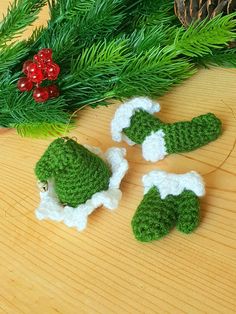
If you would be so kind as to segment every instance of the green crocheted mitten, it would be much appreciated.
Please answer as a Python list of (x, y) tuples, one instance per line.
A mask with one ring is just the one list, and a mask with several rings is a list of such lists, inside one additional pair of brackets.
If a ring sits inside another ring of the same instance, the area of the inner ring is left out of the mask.
[(212, 113), (208, 113), (194, 118), (190, 121), (176, 122), (171, 124), (169, 123), (165, 123), (153, 115), (154, 112), (158, 112), (160, 108), (159, 104), (152, 102), (149, 98), (135, 98), (120, 106), (117, 110), (111, 124), (112, 138), (116, 141), (126, 140), (130, 145), (138, 144), (142, 145), (143, 156), (145, 160), (153, 162), (163, 159), (166, 155), (174, 153), (188, 152), (201, 147), (218, 138), (222, 131), (221, 121)]
[(39, 181), (47, 181), (53, 178), (55, 191), (61, 203), (74, 207), (84, 203), (95, 193), (103, 190), (107, 190), (109, 184), (109, 180), (111, 175), (111, 171), (107, 164), (99, 157), (72, 139), (67, 139), (59, 138), (52, 142), (36, 165), (35, 173)]
[(200, 204), (198, 196), (193, 192), (188, 190), (189, 191), (184, 191), (178, 199), (178, 203), (176, 205), (176, 209), (177, 221), (176, 226), (178, 230), (186, 234), (190, 233), (195, 230), (198, 225), (199, 225), (200, 219)]
[(131, 225), (136, 239), (142, 242), (148, 242), (162, 238), (169, 233), (172, 228), (176, 225), (179, 231), (187, 234), (193, 232), (199, 224), (200, 216), (200, 206), (199, 197), (205, 195), (204, 184), (200, 175), (193, 171), (185, 174), (171, 174), (161, 170), (157, 170), (149, 173), (143, 177), (143, 181), (145, 189), (145, 194), (132, 219)]
[(173, 204), (169, 198), (162, 200), (158, 191), (155, 186), (146, 193), (143, 199), (136, 211), (132, 219), (131, 223), (134, 235), (135, 235), (136, 239), (142, 242), (148, 242), (153, 240), (157, 240), (167, 235), (174, 226), (176, 222), (176, 213), (173, 209)]

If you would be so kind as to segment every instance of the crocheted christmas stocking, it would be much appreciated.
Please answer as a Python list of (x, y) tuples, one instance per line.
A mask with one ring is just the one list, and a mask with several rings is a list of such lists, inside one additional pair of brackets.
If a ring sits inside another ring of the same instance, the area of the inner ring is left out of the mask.
[(147, 98), (139, 97), (141, 98), (134, 98), (120, 106), (117, 110), (111, 124), (112, 139), (119, 142), (123, 139), (130, 145), (138, 144), (142, 145), (143, 156), (145, 160), (155, 162), (162, 159), (168, 154), (186, 152), (194, 150), (218, 138), (222, 131), (221, 122), (213, 113), (204, 114), (194, 118), (190, 121), (176, 122), (171, 124), (163, 122), (152, 114), (161, 110), (158, 103), (153, 102)]
[(87, 216), (96, 208), (103, 205), (110, 209), (117, 208), (121, 196), (121, 192), (118, 187), (128, 168), (128, 164), (124, 157), (125, 153), (125, 149), (113, 148), (109, 149), (104, 156), (99, 149), (87, 148), (68, 138), (59, 138), (52, 142), (36, 165), (35, 173), (41, 184), (46, 182), (46, 189), (40, 193), (41, 201), (40, 205), (36, 212), (37, 217), (40, 219), (48, 218), (58, 221), (63, 221), (69, 226), (75, 226), (80, 230), (84, 229), (87, 223)]
[(198, 226), (200, 218), (199, 214), (200, 210), (199, 197), (205, 195), (204, 184), (200, 175), (193, 171), (185, 174), (171, 174), (161, 170), (157, 170), (149, 173), (143, 177), (143, 181), (145, 189), (145, 194), (133, 217), (131, 224), (136, 239), (143, 242), (147, 242), (160, 239), (169, 233), (172, 228), (176, 225), (179, 231), (187, 234), (192, 232)]

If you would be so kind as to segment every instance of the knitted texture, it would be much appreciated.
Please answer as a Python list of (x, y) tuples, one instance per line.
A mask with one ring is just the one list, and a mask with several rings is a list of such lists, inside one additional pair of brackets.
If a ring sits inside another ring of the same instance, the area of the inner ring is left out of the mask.
[[(221, 121), (212, 113), (208, 113), (194, 118), (190, 121), (186, 121), (171, 123), (165, 123), (146, 110), (145, 106), (135, 111), (129, 121), (129, 126), (126, 125), (122, 130), (125, 136), (134, 144), (142, 144), (143, 156), (146, 160), (154, 162), (164, 158), (166, 155), (174, 153), (188, 152), (201, 147), (218, 138), (222, 131)], [(116, 113), (113, 121), (117, 120)], [(133, 106), (134, 100), (129, 106)], [(121, 106), (127, 106), (127, 104), (123, 104)], [(117, 111), (121, 110), (119, 107)]]
[(38, 207), (36, 210), (36, 216), (39, 220), (48, 219), (55, 221), (64, 222), (69, 227), (75, 227), (78, 231), (82, 231), (87, 227), (88, 217), (97, 207), (103, 206), (109, 210), (113, 210), (117, 208), (121, 199), (122, 195), (120, 188), (120, 184), (128, 169), (128, 163), (125, 157), (127, 151), (123, 148), (115, 148), (117, 147), (110, 148), (104, 153), (98, 148), (87, 146), (87, 149), (107, 162), (111, 170), (112, 174), (109, 180), (109, 185), (107, 190), (100, 191), (92, 195), (86, 202), (75, 207), (68, 206), (63, 206), (55, 192), (55, 188), (53, 179), (49, 179), (47, 182), (46, 189), (42, 189), (42, 185), (38, 184), (41, 188), (40, 195), (40, 202)]
[[(160, 239), (169, 233), (172, 228), (176, 225), (178, 230), (186, 234), (193, 232), (199, 224), (200, 218), (200, 204), (198, 196), (191, 190), (178, 188), (179, 181), (174, 173), (172, 183), (168, 180), (167, 182), (171, 185), (170, 190), (175, 191), (179, 191), (179, 194), (175, 193), (175, 195), (167, 194), (163, 199), (162, 195), (165, 195), (164, 188), (166, 191), (166, 186), (165, 182), (160, 182), (159, 188), (153, 184), (144, 196), (133, 217), (131, 224), (135, 238), (142, 242), (148, 242)], [(182, 181), (191, 179), (186, 173), (187, 177), (183, 176), (179, 178)], [(199, 176), (199, 184), (204, 184)], [(201, 196), (204, 192), (204, 186), (202, 189)], [(167, 174), (166, 178), (172, 176)], [(160, 171), (161, 176), (164, 172)], [(156, 175), (159, 175), (158, 171)], [(163, 181), (165, 181), (164, 177)]]
[(153, 132), (156, 132), (161, 129), (164, 133), (166, 149), (168, 154), (192, 151), (218, 138), (221, 133), (221, 121), (212, 113), (205, 114), (194, 118), (190, 121), (176, 122), (172, 124), (168, 123), (165, 123), (146, 112), (142, 110), (135, 113), (131, 119), (131, 123), (130, 127), (123, 130), (126, 136), (134, 142), (138, 144), (142, 144), (146, 137)]
[(95, 193), (103, 190), (107, 190), (109, 183), (109, 179), (111, 175), (111, 171), (106, 163), (99, 157), (72, 139), (65, 139), (59, 138), (52, 142), (36, 165), (35, 173), (39, 181), (48, 181), (49, 179), (53, 179), (55, 192), (61, 203), (74, 207), (84, 203)]

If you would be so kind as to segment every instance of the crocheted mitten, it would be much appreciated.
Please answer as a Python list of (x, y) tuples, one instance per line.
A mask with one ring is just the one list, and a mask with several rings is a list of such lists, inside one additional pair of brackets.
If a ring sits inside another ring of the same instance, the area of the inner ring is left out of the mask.
[(76, 226), (78, 230), (82, 230), (86, 227), (88, 215), (92, 213), (94, 209), (102, 205), (110, 209), (115, 209), (118, 205), (121, 196), (121, 192), (119, 188), (121, 181), (125, 174), (128, 168), (128, 163), (124, 158), (125, 154), (125, 150), (121, 148), (111, 148), (104, 155), (99, 149), (87, 148), (68, 138), (59, 138), (52, 142), (36, 165), (35, 169), (35, 173), (38, 179), (41, 183), (46, 182), (46, 189), (40, 193), (41, 202), (38, 209), (36, 210), (36, 214), (39, 219), (49, 218), (58, 221), (64, 221), (65, 224), (71, 227)]
[(134, 98), (120, 106), (117, 110), (111, 124), (112, 139), (119, 142), (123, 139), (131, 145), (138, 144), (142, 145), (143, 156), (145, 160), (155, 162), (162, 159), (168, 154), (186, 152), (194, 150), (218, 138), (221, 133), (221, 121), (212, 113), (205, 114), (194, 118), (190, 121), (177, 122), (173, 123), (165, 123), (153, 115), (153, 113), (158, 112), (160, 108), (159, 104), (153, 102), (147, 98), (139, 97), (141, 98)]
[(145, 189), (145, 194), (133, 217), (131, 224), (136, 239), (143, 242), (148, 242), (162, 238), (169, 233), (172, 228), (176, 225), (179, 230), (187, 234), (192, 232), (198, 226), (200, 218), (200, 208), (199, 197), (205, 195), (204, 184), (200, 175), (193, 171), (185, 174), (171, 174), (161, 170), (157, 170), (149, 173), (143, 177), (143, 182)]

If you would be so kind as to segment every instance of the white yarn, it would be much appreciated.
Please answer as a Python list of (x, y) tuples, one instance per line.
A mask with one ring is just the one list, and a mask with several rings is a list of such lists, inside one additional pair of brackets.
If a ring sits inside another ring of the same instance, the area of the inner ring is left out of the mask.
[(111, 123), (111, 132), (113, 141), (122, 142), (120, 141), (125, 140), (129, 143), (127, 144), (133, 143), (131, 140), (127, 141), (127, 137), (125, 137), (122, 133), (123, 129), (129, 127), (130, 125), (131, 119), (135, 112), (141, 109), (151, 114), (155, 113), (160, 111), (160, 105), (157, 103), (146, 97), (138, 97), (130, 100), (124, 103), (116, 110), (115, 114)]
[(149, 174), (144, 175), (142, 180), (144, 185), (144, 194), (146, 194), (153, 186), (157, 187), (160, 193), (161, 198), (164, 199), (169, 195), (174, 195), (176, 196), (181, 194), (185, 190), (190, 190), (194, 192), (199, 197), (205, 195), (205, 189), (203, 180), (201, 176), (197, 172), (193, 171), (183, 174), (175, 174), (169, 173), (165, 171), (160, 170), (156, 170), (148, 173)]
[(109, 186), (108, 190), (95, 193), (89, 200), (75, 208), (68, 206), (63, 207), (60, 203), (54, 191), (54, 185), (52, 181), (48, 183), (48, 190), (45, 192), (40, 192), (40, 198), (41, 200), (39, 206), (36, 210), (36, 216), (39, 220), (46, 219), (50, 219), (56, 221), (62, 221), (69, 227), (76, 227), (80, 231), (84, 230), (87, 225), (88, 216), (98, 207), (103, 206), (111, 210), (117, 208), (122, 195), (121, 189), (119, 189), (121, 181), (125, 175), (128, 169), (128, 162), (124, 157), (127, 151), (123, 148), (109, 148), (106, 153), (102, 154), (101, 149), (85, 146), (91, 151), (100, 156), (102, 155), (103, 159), (107, 161), (111, 168), (112, 174), (109, 182)]
[(148, 136), (147, 136), (142, 144), (142, 153), (145, 160), (152, 162), (156, 162), (163, 159), (168, 154), (167, 151), (164, 138), (165, 134), (162, 129), (157, 131), (158, 132), (153, 132)]
[(54, 185), (52, 181), (48, 181), (48, 190), (45, 192), (40, 192), (40, 204), (38, 208), (36, 210), (36, 217), (40, 220), (44, 220), (42, 219), (48, 218), (55, 221), (62, 221), (64, 217), (64, 209), (63, 207), (58, 200), (58, 199), (54, 191)]

